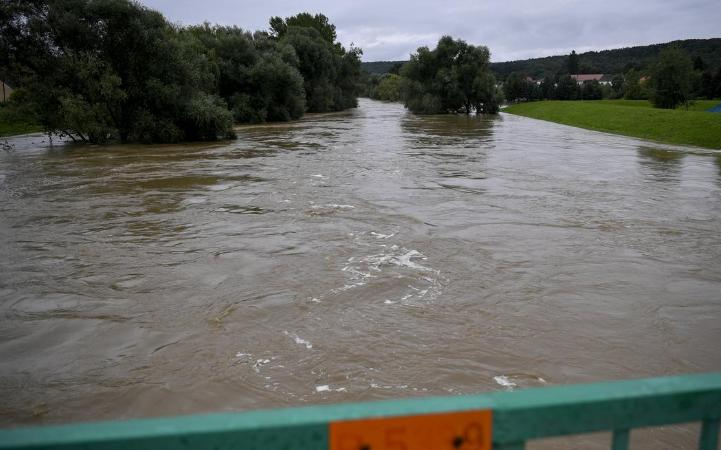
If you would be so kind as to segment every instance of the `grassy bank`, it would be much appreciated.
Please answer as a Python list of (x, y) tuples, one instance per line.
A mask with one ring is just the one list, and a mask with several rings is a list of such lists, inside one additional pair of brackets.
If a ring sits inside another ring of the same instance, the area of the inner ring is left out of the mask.
[(5, 137), (15, 135), (24, 134), (42, 131), (42, 128), (36, 124), (31, 123), (24, 119), (18, 118), (13, 114), (4, 106), (0, 106), (0, 137)]
[(691, 145), (708, 148), (721, 149), (721, 114), (704, 112), (721, 101), (706, 101), (698, 102), (689, 109), (664, 110), (654, 108), (646, 101), (606, 100), (604, 101), (546, 101), (523, 103), (510, 106), (503, 111), (513, 114), (594, 130), (635, 137), (673, 144)]

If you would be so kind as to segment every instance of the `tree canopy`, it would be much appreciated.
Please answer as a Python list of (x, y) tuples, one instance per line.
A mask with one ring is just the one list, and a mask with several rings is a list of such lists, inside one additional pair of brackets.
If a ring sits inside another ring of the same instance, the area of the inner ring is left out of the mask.
[(499, 100), (496, 92), (495, 79), (488, 69), (490, 53), (487, 47), (470, 45), (461, 40), (455, 40), (449, 36), (444, 36), (439, 40), (436, 49), (430, 50), (426, 47), (420, 47), (407, 64), (402, 67), (401, 94), (405, 104), (412, 112), (422, 114), (452, 113), (461, 111), (469, 113), (474, 110), (480, 113), (497, 113), (499, 108)]
[(690, 58), (687, 54), (677, 47), (669, 47), (662, 51), (658, 61), (654, 67), (651, 78), (652, 88), (653, 88), (652, 99), (655, 107), (672, 109), (680, 105), (686, 105), (690, 99), (691, 83), (692, 63)]
[(336, 40), (335, 28), (324, 15), (303, 13), (286, 19), (271, 18), (271, 32), (248, 32), (235, 27), (203, 25), (186, 27), (170, 25), (161, 14), (130, 0), (7, 0), (0, 3), (0, 66), (18, 89), (14, 96), (47, 131), (65, 135), (76, 141), (103, 142), (118, 140), (122, 142), (173, 142), (187, 140), (209, 140), (232, 136), (232, 122), (287, 121), (301, 117), (305, 111), (334, 111), (356, 106), (360, 73), (360, 49), (345, 50)]
[(298, 60), (298, 68), (304, 80), (304, 87), (308, 112), (318, 112), (337, 111), (357, 106), (357, 96), (359, 92), (360, 68), (360, 58), (362, 51), (358, 48), (352, 47), (347, 50), (336, 40), (335, 25), (330, 24), (327, 17), (321, 14), (311, 15), (307, 13), (302, 13), (284, 20), (277, 17), (270, 18), (271, 35), (281, 44), (289, 46), (295, 50)]
[(579, 58), (574, 49), (569, 56), (568, 58), (567, 69), (569, 74), (578, 74), (579, 72)]

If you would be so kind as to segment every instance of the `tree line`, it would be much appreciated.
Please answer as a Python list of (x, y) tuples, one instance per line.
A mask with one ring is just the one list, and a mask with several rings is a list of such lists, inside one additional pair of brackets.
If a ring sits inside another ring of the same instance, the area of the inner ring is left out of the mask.
[(589, 80), (580, 84), (570, 75), (579, 73), (582, 59), (574, 51), (568, 56), (566, 70), (561, 70), (554, 76), (547, 76), (541, 80), (534, 80), (523, 72), (511, 72), (502, 84), (506, 101), (553, 100), (574, 100), (623, 99), (636, 100), (649, 99), (658, 108), (674, 108), (680, 105), (686, 105), (694, 99), (701, 98), (711, 99), (721, 97), (721, 66), (714, 74), (702, 58), (698, 56), (692, 60), (689, 54), (678, 46), (667, 46), (661, 50), (657, 58), (649, 63), (649, 67), (641, 72), (631, 67), (626, 73), (613, 75), (609, 83), (600, 84), (597, 80)]
[[(591, 51), (578, 54), (579, 62), (577, 70), (571, 73), (590, 74), (594, 73), (615, 74), (624, 74), (633, 68), (638, 72), (648, 71), (655, 63), (664, 49), (670, 47), (676, 47), (688, 54), (693, 59), (700, 58), (708, 64), (708, 70), (714, 73), (721, 68), (721, 37), (710, 39), (696, 39), (682, 40), (659, 44), (598, 51)], [(559, 55), (547, 57), (513, 61), (491, 63), (491, 69), (498, 79), (505, 80), (507, 76), (514, 72), (522, 72), (535, 79), (540, 79), (561, 75), (568, 70), (568, 55)]]
[(356, 106), (359, 89), (361, 49), (353, 47), (346, 49), (336, 39), (335, 27), (325, 15), (302, 13), (289, 18), (272, 17), (268, 31), (248, 32), (237, 27), (205, 24), (184, 27), (169, 23), (160, 13), (128, 0), (4, 0), (0, 6), (0, 76), (18, 87), (12, 98), (12, 107), (50, 132), (83, 142), (173, 142), (193, 140), (211, 140), (233, 136), (233, 123), (256, 123), (297, 119), (307, 112), (337, 111)]
[[(667, 43), (599, 51), (592, 51), (578, 54), (579, 62), (577, 70), (571, 73), (589, 74), (593, 73), (616, 74), (625, 74), (631, 69), (642, 71), (649, 70), (657, 59), (663, 49), (670, 46), (675, 46), (689, 54), (694, 61), (699, 59), (705, 62), (707, 71), (714, 74), (721, 68), (721, 37), (710, 39), (694, 39), (674, 41)], [(567, 69), (567, 55), (559, 55), (546, 57), (503, 62), (490, 62), (490, 71), (500, 80), (505, 80), (511, 73), (518, 72), (524, 73), (535, 79), (553, 78), (563, 74)], [(395, 65), (401, 65), (408, 61), (376, 61), (362, 63), (362, 68), (369, 73), (381, 75), (390, 72)]]

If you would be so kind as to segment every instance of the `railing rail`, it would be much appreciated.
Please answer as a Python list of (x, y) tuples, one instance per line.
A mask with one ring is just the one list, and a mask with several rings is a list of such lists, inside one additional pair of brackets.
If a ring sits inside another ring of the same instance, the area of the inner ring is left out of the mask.
[[(611, 449), (616, 450), (628, 449), (630, 432), (635, 428), (694, 422), (702, 422), (698, 448), (702, 450), (717, 450), (721, 415), (721, 373), (702, 374), (530, 389), (511, 392), (498, 392), (469, 396), (423, 398), (221, 414), (215, 414), (56, 426), (34, 427), (0, 430), (0, 449), (86, 449), (91, 450), (200, 449), (289, 450), (416, 450), (412, 434), (429, 433), (429, 426), (455, 420), (470, 420), (465, 432), (444, 424), (443, 432), (459, 434), (444, 441), (440, 448), (470, 450), (522, 450), (528, 440), (601, 431), (613, 431)], [(362, 431), (351, 440), (335, 439), (349, 429)], [(386, 433), (387, 441), (377, 445), (372, 436), (363, 436), (367, 433)]]

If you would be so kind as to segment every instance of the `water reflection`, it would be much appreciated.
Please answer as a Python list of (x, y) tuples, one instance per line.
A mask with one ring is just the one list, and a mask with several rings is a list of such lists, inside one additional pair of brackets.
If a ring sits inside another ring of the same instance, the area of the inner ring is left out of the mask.
[(481, 193), (485, 191), (478, 181), (487, 178), (487, 169), (486, 165), (487, 153), (492, 144), (494, 128), (500, 119), (486, 116), (446, 115), (438, 116), (419, 116), (407, 115), (401, 122), (404, 140), (404, 151), (407, 156), (420, 159), (445, 180), (437, 182), (441, 187), (467, 193)]
[(638, 150), (638, 160), (640, 168), (646, 179), (663, 182), (674, 181), (679, 181), (683, 163), (683, 159), (686, 155), (685, 153), (673, 150), (641, 146)]

